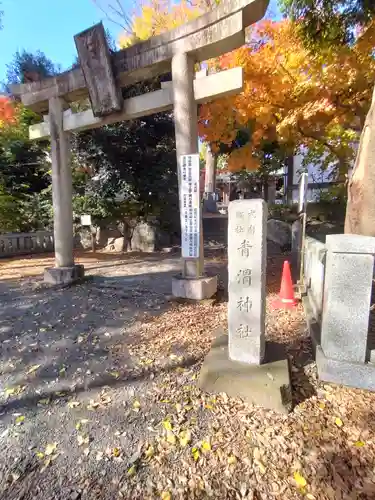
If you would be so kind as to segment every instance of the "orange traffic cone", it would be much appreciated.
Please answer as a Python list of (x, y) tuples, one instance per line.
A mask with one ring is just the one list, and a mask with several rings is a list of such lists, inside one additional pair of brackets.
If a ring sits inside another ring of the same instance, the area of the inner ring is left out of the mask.
[(291, 274), (290, 266), (288, 261), (284, 261), (282, 277), (279, 298), (272, 303), (272, 307), (275, 309), (287, 308), (291, 308), (295, 307), (297, 303), (295, 298)]

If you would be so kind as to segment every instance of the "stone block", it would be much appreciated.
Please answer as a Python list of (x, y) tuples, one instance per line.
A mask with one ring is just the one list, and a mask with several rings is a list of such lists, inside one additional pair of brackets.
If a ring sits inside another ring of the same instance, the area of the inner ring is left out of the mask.
[(174, 297), (191, 299), (196, 300), (201, 300), (211, 298), (217, 291), (218, 281), (217, 276), (205, 277), (194, 279), (196, 278), (185, 278), (180, 275), (172, 277), (172, 294)]
[(272, 219), (267, 220), (267, 239), (276, 243), (282, 248), (286, 249), (291, 247), (292, 241), (292, 228), (290, 224), (286, 222), (280, 220)]
[(66, 285), (71, 284), (83, 278), (84, 276), (84, 265), (75, 265), (70, 267), (64, 267), (46, 268), (44, 272), (44, 282), (55, 285)]
[(116, 238), (113, 244), (115, 252), (123, 252), (125, 249), (125, 238), (123, 237), (119, 237), (121, 238)]
[(375, 391), (375, 365), (371, 363), (355, 363), (342, 360), (328, 358), (319, 345), (316, 349), (316, 361), (319, 379), (323, 381), (371, 391)]
[(229, 356), (232, 360), (253, 364), (260, 364), (264, 356), (265, 340), (265, 291), (266, 269), (266, 250), (267, 204), (263, 199), (253, 199), (251, 200), (237, 200), (229, 203), (228, 252), (228, 290), (229, 294), (228, 309), (229, 343)]
[[(329, 358), (344, 361), (363, 363), (368, 359), (367, 346), (368, 328), (374, 261), (373, 255), (349, 253), (335, 253), (329, 250), (327, 254), (323, 304), (321, 346), (325, 354)], [(354, 239), (358, 239), (357, 235)]]
[(203, 363), (197, 384), (202, 390), (212, 393), (224, 392), (231, 397), (238, 397), (250, 404), (257, 405), (283, 413), (288, 413), (292, 407), (292, 401), (289, 366), (282, 350), (276, 344), (266, 344), (266, 364), (259, 365), (243, 363), (231, 360), (228, 355), (228, 336), (220, 329), (209, 353)]
[(131, 242), (131, 248), (133, 251), (148, 252), (154, 252), (156, 247), (157, 233), (156, 229), (155, 224), (144, 221), (137, 224), (133, 231)]
[(326, 235), (326, 246), (327, 250), (336, 253), (364, 254), (375, 255), (375, 238), (371, 236), (367, 236), (352, 234), (338, 234), (334, 235)]
[(321, 323), (323, 304), (323, 296), (325, 275), (326, 257), (326, 248), (323, 243), (308, 236), (305, 241), (304, 268), (304, 279), (310, 303), (312, 307), (315, 318)]

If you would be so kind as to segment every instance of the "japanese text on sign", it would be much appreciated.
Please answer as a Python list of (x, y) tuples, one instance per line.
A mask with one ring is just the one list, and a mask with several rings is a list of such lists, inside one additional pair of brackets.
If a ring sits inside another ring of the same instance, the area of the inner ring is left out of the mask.
[(183, 258), (199, 258), (200, 232), (200, 202), (199, 179), (199, 154), (192, 155), (182, 155), (180, 158), (180, 179), (181, 221), (181, 232), (182, 240), (181, 245)]

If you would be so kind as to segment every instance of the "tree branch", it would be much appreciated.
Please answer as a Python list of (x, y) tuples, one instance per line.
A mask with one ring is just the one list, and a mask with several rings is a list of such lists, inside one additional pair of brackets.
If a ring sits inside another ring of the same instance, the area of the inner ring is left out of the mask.
[[(105, 16), (107, 20), (118, 26), (122, 29), (128, 34), (132, 34), (131, 28), (130, 30), (129, 28), (129, 23), (128, 16), (125, 16), (125, 25), (124, 25), (112, 18), (104, 8), (99, 4), (98, 0), (92, 0), (95, 5)], [(109, 9), (113, 10), (116, 15), (121, 19), (123, 18), (122, 14), (115, 9), (112, 5), (108, 5)]]

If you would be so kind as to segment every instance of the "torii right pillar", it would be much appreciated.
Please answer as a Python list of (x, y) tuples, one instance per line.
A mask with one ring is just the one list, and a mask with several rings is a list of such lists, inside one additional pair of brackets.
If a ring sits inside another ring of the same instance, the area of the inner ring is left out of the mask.
[[(194, 94), (194, 66), (195, 62), (191, 54), (185, 53), (178, 53), (172, 59), (173, 98), (176, 144), (176, 150), (179, 182), (180, 186), (181, 156), (199, 154), (198, 137), (198, 120), (197, 105)], [(203, 238), (202, 217), (200, 217), (199, 246), (199, 257), (192, 259), (182, 259), (182, 273), (172, 279), (172, 294), (176, 297), (200, 300), (211, 297), (217, 292), (217, 276), (208, 276), (204, 274), (204, 261)], [(181, 209), (181, 197), (180, 199), (180, 211)]]

